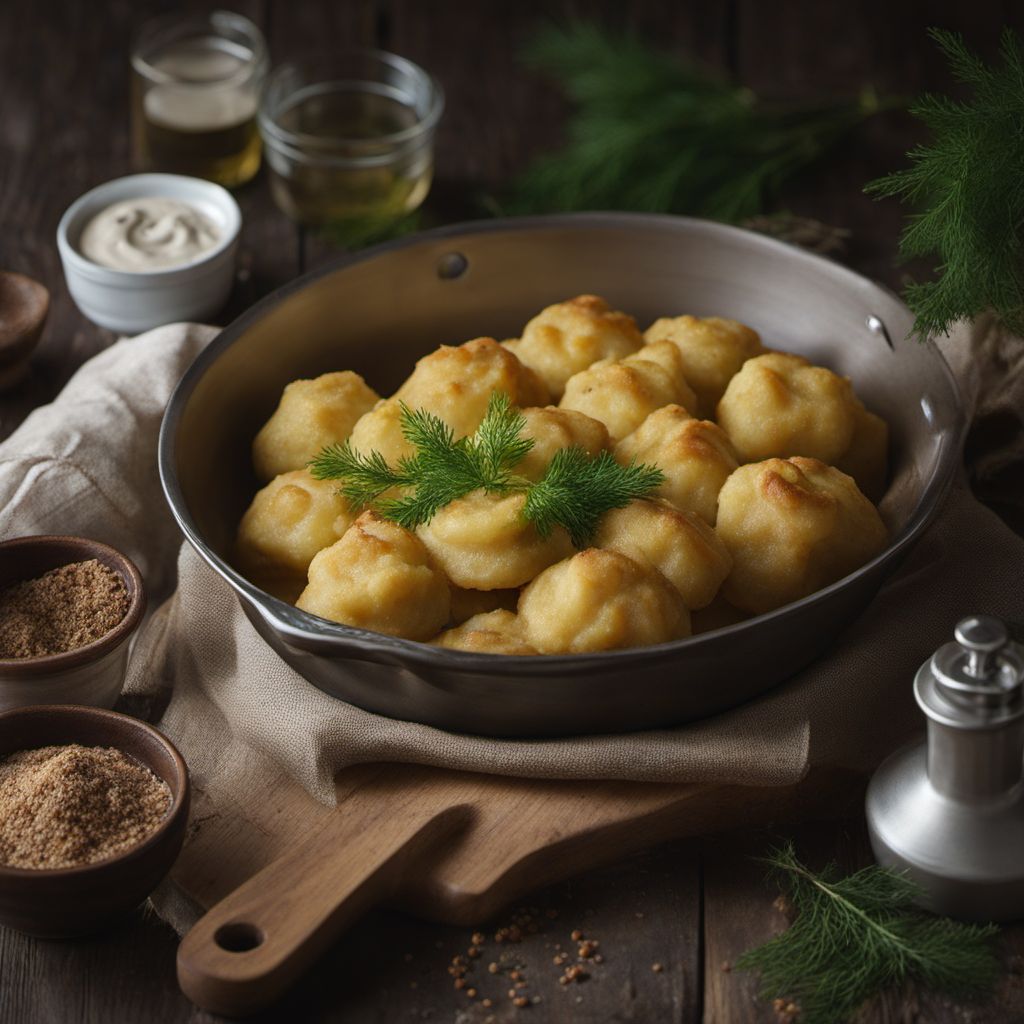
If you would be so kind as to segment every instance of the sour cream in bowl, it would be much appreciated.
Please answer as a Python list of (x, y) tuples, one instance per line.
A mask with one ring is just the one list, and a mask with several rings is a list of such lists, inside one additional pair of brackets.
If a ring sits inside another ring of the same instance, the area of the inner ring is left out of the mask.
[(218, 185), (195, 178), (164, 174), (140, 174), (110, 181), (86, 193), (68, 208), (58, 226), (57, 241), (70, 293), (83, 314), (98, 325), (122, 333), (136, 333), (170, 322), (207, 319), (217, 313), (226, 301), (233, 282), (241, 214), (232, 196)]

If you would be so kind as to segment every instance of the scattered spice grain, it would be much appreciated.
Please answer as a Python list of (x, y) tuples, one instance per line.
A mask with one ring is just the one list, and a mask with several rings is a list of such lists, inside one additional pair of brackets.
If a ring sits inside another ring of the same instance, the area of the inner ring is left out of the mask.
[(37, 578), (20, 582), (0, 591), (0, 659), (20, 659), (64, 653), (101, 639), (123, 620), (129, 608), (129, 599), (125, 585), (120, 575), (95, 558), (58, 567)]
[(147, 768), (115, 748), (88, 747), (76, 744), (19, 751), (0, 760), (0, 864), (18, 868), (51, 869), (79, 866), (99, 861), (135, 846), (158, 828), (171, 803), (170, 787)]
[(652, 972), (660, 974), (664, 969), (663, 965), (659, 962), (656, 962), (651, 965)]

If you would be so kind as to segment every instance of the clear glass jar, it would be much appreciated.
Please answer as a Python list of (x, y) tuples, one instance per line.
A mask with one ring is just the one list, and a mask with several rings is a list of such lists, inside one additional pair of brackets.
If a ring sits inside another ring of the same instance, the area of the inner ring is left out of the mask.
[(282, 65), (269, 74), (258, 117), (273, 195), (280, 208), (291, 218), (306, 225), (343, 225), (354, 222), (393, 221), (417, 208), (428, 194), (433, 174), (433, 135), (444, 106), (443, 91), (434, 79), (415, 64), (399, 56), (379, 51), (352, 51)]
[(267, 47), (258, 28), (245, 17), (231, 12), (215, 11), (203, 15), (162, 17), (147, 23), (139, 33), (131, 55), (133, 90), (132, 104), (133, 140), (136, 162), (145, 169), (184, 174), (208, 179), (230, 188), (249, 181), (259, 170), (261, 147), (256, 121), (260, 92), (268, 67)]

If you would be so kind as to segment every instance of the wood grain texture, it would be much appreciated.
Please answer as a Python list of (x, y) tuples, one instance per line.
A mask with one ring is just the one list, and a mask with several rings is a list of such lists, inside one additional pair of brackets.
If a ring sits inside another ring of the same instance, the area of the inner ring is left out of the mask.
[[(810, 0), (617, 4), (609, 0), (468, 4), (452, 0), (235, 0), (229, 5), (261, 23), (276, 61), (312, 49), (371, 39), (423, 62), (448, 88), (449, 112), (439, 137), (438, 178), (428, 204), (427, 223), (473, 215), (478, 193), (497, 188), (532, 155), (561, 138), (565, 107), (541, 78), (522, 72), (514, 48), (540, 17), (574, 14), (631, 22), (675, 53), (692, 53), (711, 67), (733, 72), (765, 96), (805, 99), (855, 93), (868, 80), (882, 92), (908, 93), (949, 86), (944, 64), (922, 34), (929, 23), (962, 30), (972, 43), (990, 54), (1000, 25), (1024, 26), (1024, 7), (1010, 0), (894, 4), (875, 0), (839, 5)], [(521, 964), (540, 1003), (527, 1010), (530, 1021), (774, 1021), (770, 1008), (755, 1002), (753, 982), (715, 969), (782, 924), (770, 905), (775, 893), (750, 861), (780, 835), (746, 832), (710, 843), (676, 842), (530, 896), (529, 905), (558, 913), (516, 947), (496, 978), (477, 966), (478, 998), (456, 989), (445, 968), (470, 945), (470, 928), (424, 923), (394, 911), (376, 910), (329, 951), (304, 982), (266, 1020), (353, 1022), (456, 1021), (479, 1024), (525, 1020), (507, 999), (507, 973)], [(71, 199), (98, 182), (129, 172), (126, 46), (134, 26), (156, 11), (210, 6), (202, 0), (114, 0), (90, 5), (71, 0), (0, 4), (0, 268), (27, 272), (51, 288), (55, 305), (25, 388), (0, 396), (0, 438), (37, 404), (50, 399), (82, 360), (114, 340), (81, 318), (67, 294), (53, 242), (57, 219)], [(163, 923), (139, 914), (119, 929), (84, 942), (46, 944), (0, 929), (0, 1021), (21, 1024), (184, 1022), (207, 1024), (217, 1019), (193, 1008), (177, 989), (173, 968), (176, 938)], [(792, 186), (784, 205), (853, 232), (843, 260), (894, 287), (907, 271), (893, 261), (903, 213), (896, 204), (869, 201), (859, 191), (866, 180), (902, 164), (904, 151), (922, 138), (918, 125), (903, 115), (876, 118), (829, 162)], [(229, 318), (301, 270), (335, 257), (335, 247), (304, 237), (273, 208), (263, 174), (237, 194), (246, 221), (239, 284), (222, 318)], [(1014, 967), (992, 1005), (966, 1009), (905, 995), (868, 1012), (866, 1020), (1011, 1022), (1024, 1020), (1024, 928), (1004, 930)], [(802, 856), (857, 865), (867, 856), (857, 824), (828, 824), (795, 832)], [(605, 961), (586, 983), (560, 987), (551, 957), (576, 925), (600, 939)], [(484, 957), (510, 955), (492, 937), (511, 911), (488, 922)]]
[[(203, 825), (175, 872), (175, 881), (192, 898), (211, 909), (184, 938), (178, 957), (179, 978), (188, 996), (204, 1008), (235, 1015), (261, 1009), (287, 989), (321, 954), (371, 906), (387, 902), (430, 919), (472, 926), (544, 884), (617, 859), (671, 837), (819, 815), (838, 807), (861, 786), (848, 773), (818, 770), (795, 786), (762, 788), (523, 780), (404, 765), (361, 765), (339, 773), (337, 808), (323, 808), (293, 786), (270, 785), (251, 806), (260, 807), (260, 820), (203, 837)], [(240, 861), (251, 875), (240, 882)]]

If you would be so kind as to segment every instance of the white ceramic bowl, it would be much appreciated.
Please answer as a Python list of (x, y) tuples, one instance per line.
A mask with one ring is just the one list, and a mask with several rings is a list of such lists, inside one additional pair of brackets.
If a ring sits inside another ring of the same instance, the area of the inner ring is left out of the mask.
[[(176, 321), (202, 320), (214, 314), (225, 304), (233, 282), (242, 215), (236, 202), (224, 188), (201, 179), (169, 174), (139, 174), (109, 181), (84, 194), (65, 211), (57, 228), (57, 242), (69, 291), (82, 313), (96, 324), (120, 333), (133, 334)], [(92, 217), (115, 202), (142, 197), (172, 198), (194, 205), (221, 229), (217, 245), (197, 259), (180, 266), (149, 271), (123, 271), (102, 266), (83, 256), (79, 249), (81, 233)]]

